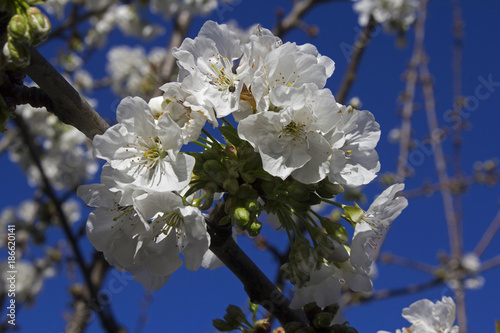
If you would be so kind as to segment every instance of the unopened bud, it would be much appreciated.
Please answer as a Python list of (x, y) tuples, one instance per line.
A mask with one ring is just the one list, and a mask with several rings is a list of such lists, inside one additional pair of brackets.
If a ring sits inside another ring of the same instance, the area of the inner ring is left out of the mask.
[(251, 237), (255, 237), (259, 235), (262, 228), (262, 223), (258, 221), (253, 221), (255, 222), (252, 222), (249, 228), (246, 229)]
[(326, 312), (322, 312), (320, 313), (319, 313), (314, 317), (313, 324), (316, 328), (326, 328), (330, 326), (333, 319), (333, 315), (330, 313)]
[(225, 190), (231, 194), (233, 194), (233, 195), (237, 193), (239, 188), (239, 184), (237, 180), (233, 178), (229, 178), (225, 180), (224, 180), (222, 185)]
[(214, 177), (216, 176), (218, 172), (222, 171), (222, 167), (218, 161), (214, 160), (208, 160), (203, 163), (203, 169), (209, 176)]
[(13, 64), (14, 66), (23, 68), (29, 65), (30, 59), (30, 55), (29, 50), (25, 43), (14, 39), (9, 37), (7, 42), (4, 46), (3, 50), (3, 54), (5, 55), (7, 62)]
[(242, 184), (239, 188), (237, 196), (238, 196), (238, 198), (245, 200), (256, 198), (256, 194), (252, 186), (247, 184)]
[(32, 45), (37, 45), (44, 41), (47, 38), (51, 28), (50, 20), (36, 7), (31, 7), (27, 10), (28, 22), (30, 29), (30, 34), (32, 41)]
[(250, 213), (243, 207), (239, 207), (235, 209), (233, 216), (237, 224), (240, 228), (245, 229), (245, 226), (249, 223), (250, 219)]
[(25, 16), (20, 14), (15, 14), (10, 20), (8, 26), (8, 32), (11, 37), (12, 35), (12, 38), (21, 39), (25, 38), (25, 37), (29, 36), (28, 32), (29, 28), (28, 23)]
[(333, 222), (330, 220), (326, 218), (321, 218), (320, 220), (321, 224), (328, 234), (337, 237), (340, 241), (345, 242), (348, 240), (348, 236), (347, 231), (344, 226), (338, 223)]
[(316, 191), (316, 193), (320, 196), (324, 198), (332, 198), (336, 195), (344, 192), (344, 187), (340, 184), (334, 184), (327, 180), (321, 182), (320, 186)]
[(310, 193), (305, 187), (300, 184), (295, 183), (287, 187), (287, 191), (290, 197), (297, 201), (303, 202), (308, 201), (310, 197)]

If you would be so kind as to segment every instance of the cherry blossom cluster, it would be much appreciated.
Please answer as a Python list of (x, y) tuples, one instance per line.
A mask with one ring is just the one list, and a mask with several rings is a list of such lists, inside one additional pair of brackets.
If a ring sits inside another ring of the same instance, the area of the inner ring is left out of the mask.
[(418, 7), (419, 0), (352, 0), (356, 2), (354, 5), (354, 9), (359, 15), (359, 24), (362, 26), (366, 26), (371, 16), (378, 23), (382, 24), (387, 31), (393, 31), (395, 32), (408, 30), (408, 29), (414, 22), (416, 18), (416, 14)]
[[(407, 200), (397, 194), (405, 187), (398, 183), (385, 190), (365, 212), (358, 206), (346, 206), (331, 200), (346, 187), (356, 187), (370, 183), (380, 168), (376, 146), (380, 136), (379, 126), (370, 112), (339, 104), (325, 84), (334, 71), (335, 63), (310, 44), (284, 43), (267, 29), (256, 26), (246, 36), (240, 37), (227, 26), (207, 21), (195, 39), (187, 38), (173, 53), (179, 68), (178, 81), (164, 84), (161, 88), (163, 95), (146, 101), (138, 97), (125, 97), (117, 108), (117, 124), (93, 139), (95, 156), (106, 161), (102, 171), (100, 184), (81, 186), (77, 193), (88, 205), (97, 208), (90, 214), (87, 224), (87, 235), (96, 249), (102, 251), (109, 263), (130, 272), (136, 280), (153, 289), (159, 289), (182, 264), (181, 253), (188, 269), (195, 270), (202, 266), (213, 268), (217, 263), (209, 249), (210, 243), (205, 212), (224, 210), (219, 225), (230, 224), (252, 236), (258, 235), (262, 225), (259, 219), (263, 211), (276, 219), (289, 236), (292, 247), (290, 262), (282, 267), (284, 274), (297, 288), (291, 307), (299, 308), (312, 301), (323, 307), (337, 302), (343, 283), (356, 291), (370, 291), (372, 287), (369, 273), (381, 235), (407, 205)], [(355, 229), (351, 240), (344, 226), (316, 213), (312, 207), (323, 202), (342, 208), (344, 217)], [(215, 126), (221, 132), (225, 142), (215, 139)], [(203, 151), (193, 151), (194, 144), (203, 147)], [(299, 222), (310, 237), (303, 236)]]
[[(441, 301), (434, 303), (427, 299), (420, 300), (410, 305), (410, 307), (403, 309), (402, 316), (410, 322), (412, 323), (412, 326), (401, 330), (397, 329), (396, 333), (449, 333), (459, 333), (459, 327), (454, 324), (456, 316), (456, 305), (451, 297), (443, 296)], [(385, 331), (380, 331), (377, 333), (390, 333)]]

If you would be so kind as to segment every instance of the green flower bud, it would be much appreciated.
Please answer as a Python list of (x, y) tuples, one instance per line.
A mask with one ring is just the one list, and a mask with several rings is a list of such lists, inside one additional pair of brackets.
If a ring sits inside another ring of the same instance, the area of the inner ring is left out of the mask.
[(257, 177), (253, 174), (249, 172), (241, 172), (240, 175), (244, 182), (250, 184), (254, 183)]
[(28, 23), (25, 16), (20, 14), (15, 14), (10, 20), (8, 26), (8, 31), (9, 35), (13, 38), (19, 39), (23, 39), (27, 37), (29, 37), (29, 32), (28, 34), (29, 28)]
[(334, 317), (337, 314), (340, 308), (338, 304), (339, 303), (335, 303), (335, 304), (330, 305), (324, 308), (323, 310), (327, 312), (332, 314)]
[(345, 242), (348, 240), (348, 236), (347, 231), (344, 226), (338, 223), (333, 222), (327, 218), (323, 218), (319, 220), (321, 224), (325, 229), (329, 235), (332, 235), (338, 238), (341, 242)]
[(30, 54), (27, 45), (23, 42), (16, 40), (9, 36), (8, 40), (3, 49), (3, 52), (6, 58), (7, 62), (12, 64), (17, 67), (23, 68), (30, 64)]
[(313, 323), (314, 327), (319, 328), (326, 328), (330, 326), (332, 321), (334, 317), (331, 313), (325, 312), (320, 312), (322, 313), (318, 313), (314, 318)]
[(219, 173), (217, 172), (223, 171), (223, 168), (218, 161), (214, 160), (208, 160), (203, 163), (203, 169), (209, 176), (214, 177)]
[(233, 178), (229, 178), (224, 181), (223, 181), (222, 185), (225, 190), (231, 194), (234, 195), (238, 192), (239, 186), (239, 184), (237, 180)]
[(290, 197), (297, 201), (304, 202), (308, 201), (310, 197), (310, 192), (301, 184), (297, 183), (293, 183), (287, 187), (287, 192)]
[(257, 197), (257, 196), (252, 186), (247, 184), (242, 184), (239, 188), (237, 196), (239, 196), (237, 197), (244, 200), (253, 199)]
[(321, 199), (316, 193), (312, 192), (311, 191), (309, 200), (307, 202), (310, 206), (319, 205), (322, 201)]
[(235, 209), (233, 216), (235, 220), (236, 223), (240, 228), (245, 229), (245, 227), (250, 221), (250, 213), (243, 207), (239, 207)]
[(316, 190), (316, 193), (320, 196), (324, 198), (332, 198), (336, 195), (344, 192), (344, 187), (340, 184), (334, 184), (332, 183), (327, 179), (320, 183), (320, 187)]
[(321, 308), (318, 306), (317, 306), (316, 302), (311, 302), (304, 305), (303, 310), (307, 317), (309, 321), (313, 321), (313, 320), (317, 314), (321, 313)]
[(47, 38), (51, 28), (51, 25), (49, 20), (38, 8), (34, 7), (30, 7), (27, 11), (28, 22), (30, 29), (30, 34), (33, 45), (37, 45), (44, 41)]
[(259, 235), (262, 228), (262, 223), (258, 221), (255, 221), (251, 223), (250, 227), (247, 228), (248, 233), (251, 237), (255, 237)]

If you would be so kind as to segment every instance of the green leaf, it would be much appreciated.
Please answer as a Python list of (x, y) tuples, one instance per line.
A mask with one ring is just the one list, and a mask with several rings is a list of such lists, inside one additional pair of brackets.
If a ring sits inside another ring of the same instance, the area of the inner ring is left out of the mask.
[(495, 319), (495, 323), (496, 333), (500, 333), (500, 321), (496, 320)]
[(219, 129), (222, 134), (228, 143), (230, 143), (236, 147), (239, 147), (243, 141), (243, 140), (239, 138), (236, 128), (228, 126), (223, 126), (219, 128)]

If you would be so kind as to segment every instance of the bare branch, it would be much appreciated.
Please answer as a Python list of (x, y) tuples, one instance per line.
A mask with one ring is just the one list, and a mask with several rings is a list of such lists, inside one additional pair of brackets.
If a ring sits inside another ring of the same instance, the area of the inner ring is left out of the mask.
[(97, 311), (99, 317), (102, 325), (105, 328), (107, 332), (117, 332), (119, 328), (113, 316), (110, 308), (106, 305), (100, 305), (100, 301), (97, 295), (97, 291), (92, 279), (90, 271), (85, 262), (81, 251), (76, 239), (72, 233), (70, 226), (62, 207), (62, 202), (60, 201), (50, 183), (50, 182), (43, 169), (38, 151), (33, 142), (34, 142), (27, 126), (22, 118), (18, 116), (13, 119), (19, 128), (21, 133), (30, 153), (33, 162), (39, 171), (41, 176), (44, 193), (48, 196), (54, 205), (64, 232), (71, 246), (76, 258), (77, 263), (84, 277), (85, 282), (92, 299), (98, 303), (101, 311)]
[(182, 43), (186, 36), (191, 23), (192, 18), (192, 14), (187, 10), (183, 10), (175, 16), (174, 21), (174, 28), (167, 50), (170, 50), (167, 55), (167, 57), (162, 66), (160, 76), (159, 74), (159, 79), (164, 82), (168, 82), (172, 81), (172, 76), (173, 76), (176, 64), (176, 60), (173, 56), (171, 52), (173, 48), (179, 47)]
[(87, 102), (59, 73), (34, 47), (30, 48), (31, 58), (31, 63), (24, 70), (27, 75), (48, 95), (52, 102), (49, 111), (53, 112), (62, 122), (74, 126), (91, 139), (97, 134), (103, 134), (109, 126), (91, 106)]
[(289, 309), (290, 302), (264, 274), (246, 254), (241, 249), (234, 241), (232, 237), (232, 230), (230, 226), (225, 228), (217, 225), (221, 218), (225, 215), (223, 206), (217, 210), (212, 218), (206, 220), (211, 239), (210, 249), (229, 269), (243, 284), (246, 292), (252, 302), (261, 305), (274, 315), (280, 322), (283, 325), (290, 322), (298, 322), (307, 323), (305, 316), (298, 311)]
[(473, 252), (476, 256), (480, 257), (486, 249), (500, 228), (500, 211), (499, 211), (483, 235), (481, 239), (478, 243), (476, 247)]
[(356, 74), (364, 51), (371, 40), (372, 34), (375, 29), (377, 22), (371, 16), (368, 24), (364, 28), (354, 46), (352, 55), (349, 64), (348, 68), (345, 73), (343, 78), (339, 89), (335, 97), (338, 103), (344, 104), (351, 88), (356, 78)]

